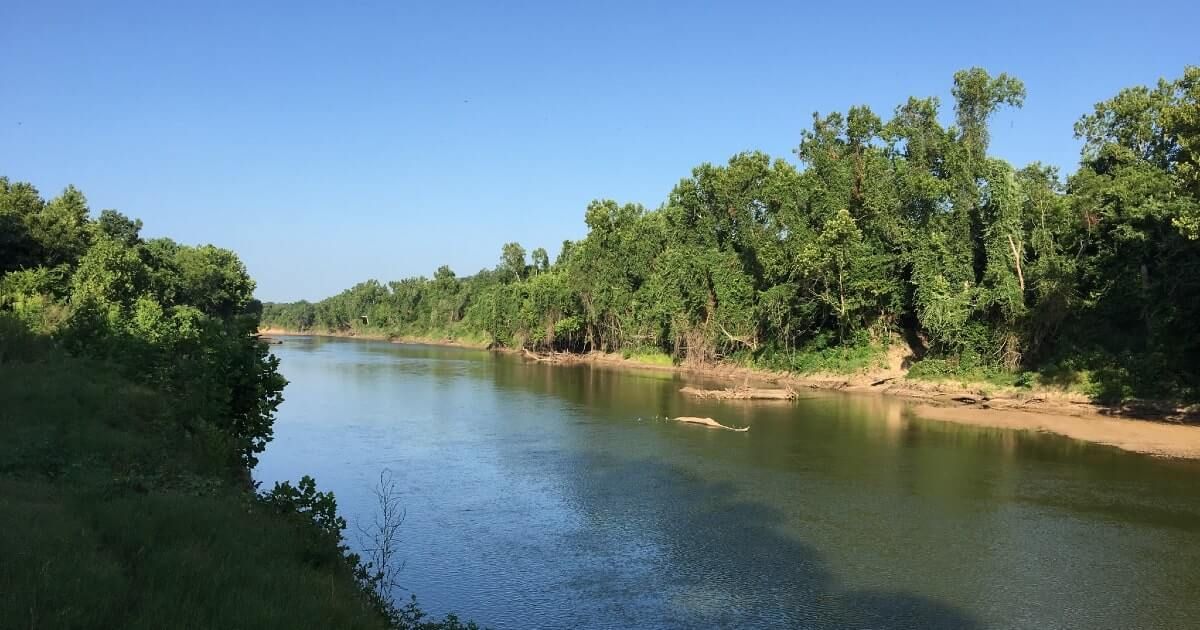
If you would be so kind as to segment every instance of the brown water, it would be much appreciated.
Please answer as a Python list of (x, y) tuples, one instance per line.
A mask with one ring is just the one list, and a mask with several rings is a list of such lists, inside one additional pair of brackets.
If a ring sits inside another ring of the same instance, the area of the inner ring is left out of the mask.
[[(1200, 464), (1147, 457), (1049, 435), (963, 426), (914, 418), (903, 400), (816, 393), (789, 403), (690, 400), (677, 394), (685, 379), (675, 373), (537, 364), (481, 351), (353, 340), (289, 338), (274, 349), (290, 382), (272, 442), (255, 474), (264, 484), (312, 473), (321, 488), (334, 491), (351, 527), (372, 515), (371, 488), (385, 467), (398, 476), (406, 509), (401, 583), (435, 614), (454, 611), (494, 628), (1196, 628), (1200, 620)], [(751, 431), (736, 433), (661, 420), (661, 416), (704, 415)]]

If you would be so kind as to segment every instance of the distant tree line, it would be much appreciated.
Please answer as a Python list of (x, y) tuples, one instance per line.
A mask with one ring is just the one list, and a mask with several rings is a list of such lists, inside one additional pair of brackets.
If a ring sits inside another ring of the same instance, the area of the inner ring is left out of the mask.
[(307, 331), (382, 331), (397, 335), (481, 336), (505, 346), (575, 351), (657, 349), (685, 361), (743, 360), (788, 369), (807, 353), (884, 344), (902, 333), (941, 369), (1041, 370), (1046, 378), (1087, 371), (1104, 397), (1197, 395), (1200, 378), (1200, 67), (1188, 67), (1179, 79), (1123, 90), (1080, 119), (1074, 131), (1084, 142), (1079, 169), (1063, 181), (1056, 169), (1036, 162), (1019, 169), (988, 154), (990, 118), (1002, 107), (1022, 107), (1026, 90), (1019, 79), (974, 68), (953, 75), (954, 124), (942, 126), (938, 98), (908, 98), (886, 121), (865, 106), (814, 117), (795, 151), (802, 167), (756, 152), (737, 154), (724, 165), (701, 164), (677, 185), (657, 211), (607, 200), (592, 202), (585, 212), (588, 235), (565, 243), (553, 264), (542, 248), (527, 254), (516, 242), (504, 245), (498, 267), (461, 278), (444, 265), (428, 278), (365, 282), (317, 303), (266, 304), (262, 321), (271, 326)]

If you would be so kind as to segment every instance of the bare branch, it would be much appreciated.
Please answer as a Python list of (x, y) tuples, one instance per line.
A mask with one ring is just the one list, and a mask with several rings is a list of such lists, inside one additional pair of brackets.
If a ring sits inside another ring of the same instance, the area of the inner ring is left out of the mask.
[(1021, 264), (1021, 258), (1018, 246), (1010, 234), (1007, 236), (1014, 260), (1016, 271), (1019, 281), (1020, 288), (1024, 293), (1025, 285)]
[(378, 594), (388, 600), (396, 588), (403, 588), (398, 581), (404, 562), (398, 558), (400, 547), (400, 530), (406, 517), (406, 510), (401, 504), (401, 498), (397, 483), (392, 472), (386, 468), (381, 471), (379, 483), (371, 490), (376, 499), (377, 510), (370, 524), (365, 527), (359, 524), (360, 545), (367, 560), (367, 566), (374, 571), (373, 577)]

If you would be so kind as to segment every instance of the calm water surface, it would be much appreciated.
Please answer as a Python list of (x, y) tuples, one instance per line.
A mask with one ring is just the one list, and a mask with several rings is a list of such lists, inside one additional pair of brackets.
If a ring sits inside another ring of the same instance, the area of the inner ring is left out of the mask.
[[(321, 488), (333, 491), (352, 526), (373, 516), (372, 488), (384, 468), (397, 474), (406, 509), (402, 582), (433, 613), (457, 612), (494, 628), (1200, 628), (1200, 464), (1156, 459), (1041, 434), (977, 428), (916, 419), (903, 401), (818, 393), (791, 403), (694, 401), (678, 395), (684, 377), (672, 373), (537, 364), (481, 351), (351, 340), (289, 338), (275, 349), (289, 382), (275, 435), (255, 474), (264, 484), (312, 473)], [(752, 429), (746, 434), (656, 420), (655, 416), (701, 415)]]

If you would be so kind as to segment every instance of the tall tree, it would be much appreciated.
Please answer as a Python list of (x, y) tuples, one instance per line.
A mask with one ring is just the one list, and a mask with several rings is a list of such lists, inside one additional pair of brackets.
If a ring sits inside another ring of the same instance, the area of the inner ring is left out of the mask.
[(550, 264), (547, 251), (543, 248), (540, 247), (533, 250), (531, 254), (532, 266), (533, 273), (544, 273), (550, 270)]
[(95, 223), (97, 232), (104, 237), (110, 238), (129, 246), (133, 246), (140, 242), (140, 231), (144, 225), (141, 220), (132, 219), (115, 210), (104, 209)]
[[(1200, 71), (1193, 67), (1178, 81), (1161, 80), (1154, 88), (1140, 86), (1123, 90), (1114, 97), (1099, 104), (1076, 124), (1076, 134), (1085, 141), (1081, 168), (1068, 182), (1073, 204), (1085, 227), (1085, 248), (1082, 252), (1081, 293), (1087, 297), (1081, 315), (1098, 339), (1109, 351), (1132, 356), (1126, 364), (1147, 363), (1135, 372), (1152, 375), (1128, 387), (1166, 386), (1181, 380), (1194, 388), (1200, 385), (1200, 339), (1194, 333), (1194, 321), (1200, 321), (1200, 241), (1190, 240), (1192, 220), (1200, 211), (1190, 180), (1195, 169), (1195, 117)], [(1165, 366), (1172, 366), (1171, 375), (1160, 373)]]
[(30, 228), (32, 236), (39, 244), (42, 251), (41, 257), (47, 265), (74, 264), (86, 252), (91, 240), (87, 202), (82, 192), (72, 186), (68, 186), (59, 196), (53, 199), (42, 208), (40, 212), (32, 217)]
[(518, 243), (515, 242), (505, 243), (502, 249), (501, 262), (499, 269), (510, 279), (515, 281), (519, 281), (527, 276), (526, 250)]

